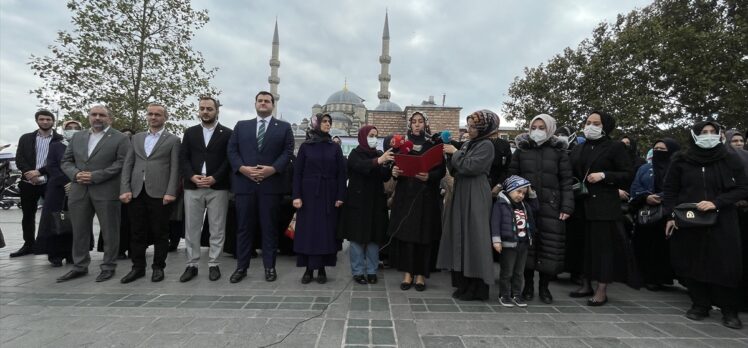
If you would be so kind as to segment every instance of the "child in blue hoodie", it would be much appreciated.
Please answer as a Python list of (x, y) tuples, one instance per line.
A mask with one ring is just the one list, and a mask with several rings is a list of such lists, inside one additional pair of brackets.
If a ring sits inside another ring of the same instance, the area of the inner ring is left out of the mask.
[(531, 189), (531, 184), (528, 180), (513, 174), (503, 182), (503, 188), (492, 207), (491, 222), (492, 246), (500, 255), (500, 296), (499, 301), (505, 307), (527, 307), (521, 296), (522, 287), (524, 283), (524, 272), (528, 251), (528, 247), (532, 242), (532, 235), (535, 229), (535, 223), (532, 211), (537, 211), (539, 207), (536, 193)]

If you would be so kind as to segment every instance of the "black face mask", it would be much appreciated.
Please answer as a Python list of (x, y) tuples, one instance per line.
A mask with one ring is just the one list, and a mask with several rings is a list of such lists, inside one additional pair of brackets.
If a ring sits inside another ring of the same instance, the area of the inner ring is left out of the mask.
[(671, 155), (672, 154), (668, 151), (654, 150), (656, 151), (653, 151), (652, 161), (653, 163), (657, 163), (661, 162), (668, 161)]

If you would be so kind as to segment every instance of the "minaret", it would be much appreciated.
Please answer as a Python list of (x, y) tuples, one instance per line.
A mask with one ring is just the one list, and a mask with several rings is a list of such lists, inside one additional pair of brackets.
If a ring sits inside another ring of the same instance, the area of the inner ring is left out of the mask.
[(389, 55), (389, 42), (390, 40), (388, 24), (388, 15), (386, 12), (382, 41), (382, 53), (379, 58), (379, 62), (381, 63), (381, 71), (378, 77), (380, 82), (380, 89), (378, 93), (378, 97), (380, 100), (380, 104), (389, 101), (390, 93), (388, 87), (391, 77), (389, 73), (389, 65), (391, 61), (391, 57)]
[(270, 90), (271, 94), (273, 94), (275, 102), (274, 108), (272, 114), (274, 116), (276, 115), (278, 108), (278, 104), (280, 99), (280, 95), (278, 93), (278, 85), (280, 82), (278, 75), (278, 69), (280, 65), (279, 56), (279, 37), (278, 32), (277, 17), (276, 19), (275, 26), (272, 45), (272, 56), (269, 62), (271, 69), (271, 73), (268, 79), (270, 86)]

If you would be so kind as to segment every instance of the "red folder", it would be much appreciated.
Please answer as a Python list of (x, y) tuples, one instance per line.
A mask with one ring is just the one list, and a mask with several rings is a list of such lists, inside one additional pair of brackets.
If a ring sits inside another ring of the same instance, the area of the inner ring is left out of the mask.
[(418, 173), (427, 172), (438, 165), (442, 164), (444, 160), (443, 153), (443, 144), (438, 144), (420, 155), (415, 155), (395, 154), (395, 165), (404, 172), (400, 175), (411, 177), (415, 176)]

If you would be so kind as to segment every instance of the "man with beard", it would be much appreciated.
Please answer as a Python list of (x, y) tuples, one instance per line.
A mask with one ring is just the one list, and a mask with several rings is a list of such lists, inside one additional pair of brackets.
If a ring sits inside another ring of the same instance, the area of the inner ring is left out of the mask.
[(230, 279), (230, 283), (237, 283), (247, 276), (253, 237), (260, 232), (262, 237), (262, 254), (266, 281), (271, 282), (277, 279), (275, 261), (278, 239), (278, 218), (280, 201), (285, 189), (284, 173), (293, 154), (294, 141), (290, 123), (271, 117), (274, 106), (274, 97), (270, 92), (262, 91), (255, 96), (255, 106), (257, 118), (239, 121), (236, 125), (230, 139), (227, 151), (233, 175), (232, 189), (236, 196), (237, 222), (237, 246), (236, 251), (237, 267)]
[(39, 198), (44, 196), (47, 181), (46, 162), (50, 143), (54, 141), (61, 141), (62, 137), (53, 130), (55, 118), (49, 110), (40, 110), (35, 113), (35, 119), (39, 129), (29, 133), (22, 135), (19, 140), (16, 155), (16, 165), (23, 175), (19, 185), (22, 213), (22, 225), (24, 244), (18, 251), (11, 253), (9, 257), (18, 257), (33, 253), (33, 246), (35, 239), (35, 219)]
[(90, 262), (89, 248), (91, 241), (94, 213), (98, 218), (101, 226), (104, 243), (104, 255), (100, 275), (96, 278), (97, 282), (108, 280), (114, 275), (119, 246), (120, 226), (120, 203), (118, 199), (121, 173), (124, 160), (130, 145), (128, 137), (110, 126), (112, 122), (109, 109), (102, 105), (96, 105), (89, 110), (88, 116), (91, 129), (77, 133), (71, 138), (63, 156), (61, 168), (73, 183), (68, 198), (69, 209), (73, 230), (72, 254), (74, 263), (73, 270), (57, 279), (59, 283), (87, 275)]
[(180, 169), (184, 179), (185, 236), (187, 267), (180, 279), (181, 282), (187, 282), (197, 275), (200, 256), (200, 242), (204, 215), (208, 221), (210, 234), (209, 267), (209, 280), (214, 281), (221, 277), (218, 260), (224, 244), (226, 220), (228, 207), (230, 182), (227, 149), (232, 130), (218, 123), (218, 117), (220, 105), (219, 100), (205, 95), (199, 99), (199, 116), (201, 124), (190, 127), (185, 132), (180, 150)]

